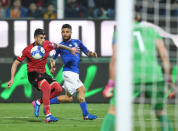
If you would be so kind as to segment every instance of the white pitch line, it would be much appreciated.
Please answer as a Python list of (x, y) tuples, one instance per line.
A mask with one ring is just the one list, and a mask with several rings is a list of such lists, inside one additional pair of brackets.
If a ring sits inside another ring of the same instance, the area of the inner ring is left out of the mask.
[(0, 119), (3, 119), (1, 118), (6, 119), (10, 119), (14, 118), (25, 119), (23, 118), (27, 119), (32, 118), (36, 118), (34, 117), (25, 116), (23, 117), (6, 117), (0, 116)]

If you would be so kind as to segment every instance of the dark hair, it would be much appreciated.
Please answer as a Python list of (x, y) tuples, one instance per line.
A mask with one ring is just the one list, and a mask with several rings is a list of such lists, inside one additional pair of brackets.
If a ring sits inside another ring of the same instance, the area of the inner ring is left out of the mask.
[(140, 11), (141, 13), (141, 7), (137, 5), (135, 5), (134, 8), (134, 18), (137, 22), (141, 22), (141, 16)]
[(64, 24), (61, 29), (66, 28), (68, 28), (72, 30), (72, 28), (70, 24)]
[(39, 29), (36, 29), (34, 33), (34, 37), (40, 35), (45, 35), (45, 33), (43, 29), (37, 28)]

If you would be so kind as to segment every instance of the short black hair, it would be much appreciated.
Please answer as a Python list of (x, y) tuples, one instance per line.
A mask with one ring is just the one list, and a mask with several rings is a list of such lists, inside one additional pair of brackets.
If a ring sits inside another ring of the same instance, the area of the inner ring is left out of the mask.
[(64, 24), (61, 29), (66, 28), (68, 28), (72, 30), (72, 26), (69, 24)]
[(37, 28), (34, 33), (34, 37), (40, 35), (45, 35), (45, 31), (43, 29)]

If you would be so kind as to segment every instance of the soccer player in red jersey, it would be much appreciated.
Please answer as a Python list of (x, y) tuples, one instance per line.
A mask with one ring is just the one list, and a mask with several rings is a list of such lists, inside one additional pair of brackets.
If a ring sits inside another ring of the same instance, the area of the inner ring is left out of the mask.
[[(35, 116), (38, 117), (39, 115), (39, 111), (40, 103), (42, 103), (43, 102), (46, 113), (46, 116), (45, 121), (48, 122), (53, 122), (58, 121), (58, 119), (51, 115), (50, 108), (50, 98), (52, 98), (58, 95), (62, 92), (62, 90), (61, 86), (57, 83), (55, 79), (54, 79), (50, 76), (46, 74), (46, 70), (45, 66), (47, 61), (47, 57), (48, 57), (50, 51), (56, 48), (59, 48), (69, 50), (74, 56), (77, 50), (76, 48), (72, 48), (59, 44), (52, 43), (49, 41), (45, 40), (45, 33), (43, 29), (36, 29), (34, 34), (34, 38), (35, 42), (26, 47), (13, 63), (11, 69), (11, 78), (7, 85), (7, 88), (10, 88), (13, 83), (16, 70), (18, 65), (26, 58), (27, 58), (27, 65), (28, 79), (29, 81), (32, 85), (34, 87), (38, 90), (41, 90), (43, 95), (42, 94), (42, 98), (41, 102), (37, 101), (35, 101), (35, 106), (34, 104), (35, 110)], [(31, 50), (35, 45), (39, 45), (42, 46), (45, 50), (45, 54), (43, 58), (39, 60), (36, 60), (32, 58), (31, 54)]]

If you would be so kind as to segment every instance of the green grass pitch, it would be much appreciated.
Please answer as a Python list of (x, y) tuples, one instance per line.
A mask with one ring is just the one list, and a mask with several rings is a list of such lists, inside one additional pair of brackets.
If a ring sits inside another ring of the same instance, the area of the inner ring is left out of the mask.
[(96, 114), (99, 118), (95, 120), (90, 120), (84, 121), (82, 116), (82, 112), (78, 103), (74, 104), (70, 103), (71, 104), (59, 104), (51, 105), (51, 111), (54, 116), (60, 119), (58, 120), (60, 121), (53, 123), (45, 123), (44, 119), (45, 117), (43, 113), (43, 106), (41, 106), (40, 110), (40, 114), (39, 118), (36, 118), (33, 113), (32, 103), (0, 103), (0, 131), (99, 131), (101, 124), (105, 114), (107, 111), (109, 105), (107, 104), (88, 104), (88, 111), (93, 114)]
[[(3, 131), (99, 131), (103, 120), (109, 106), (109, 104), (88, 104), (88, 108), (89, 112), (98, 116), (98, 119), (94, 120), (89, 120), (85, 121), (83, 120), (81, 111), (80, 106), (78, 103), (74, 104), (70, 103), (69, 104), (65, 104), (51, 105), (51, 111), (54, 116), (59, 118), (59, 121), (55, 123), (45, 123), (44, 119), (45, 117), (42, 112), (43, 106), (41, 106), (39, 118), (36, 118), (33, 113), (33, 109), (31, 103), (0, 103), (0, 130)], [(144, 121), (146, 122), (145, 126), (147, 126), (146, 131), (152, 131), (150, 124), (152, 121), (156, 123), (157, 129), (159, 131), (159, 124), (155, 117), (150, 116), (150, 109), (148, 105), (144, 105), (143, 107), (144, 111)], [(140, 125), (141, 123), (138, 116), (139, 112), (138, 111), (138, 105), (134, 104), (134, 125), (135, 123), (134, 130), (137, 131), (141, 130)], [(176, 115), (174, 115), (174, 111), (175, 105), (168, 105), (168, 112), (170, 116), (173, 121), (173, 126), (175, 126), (178, 122), (176, 119)]]

